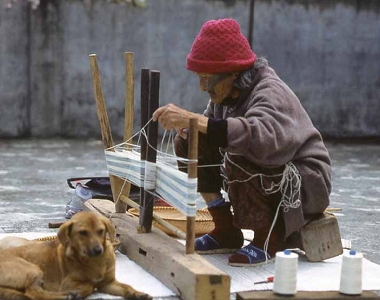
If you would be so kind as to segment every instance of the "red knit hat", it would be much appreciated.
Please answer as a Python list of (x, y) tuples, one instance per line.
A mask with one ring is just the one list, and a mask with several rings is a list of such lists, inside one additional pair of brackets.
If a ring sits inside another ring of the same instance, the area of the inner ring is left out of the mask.
[(239, 23), (232, 19), (208, 20), (202, 27), (193, 44), (190, 52), (187, 57), (187, 69), (193, 71), (200, 73), (209, 73), (213, 74), (240, 71), (247, 69), (252, 66), (256, 58), (255, 54), (251, 49), (247, 40), (241, 32)]

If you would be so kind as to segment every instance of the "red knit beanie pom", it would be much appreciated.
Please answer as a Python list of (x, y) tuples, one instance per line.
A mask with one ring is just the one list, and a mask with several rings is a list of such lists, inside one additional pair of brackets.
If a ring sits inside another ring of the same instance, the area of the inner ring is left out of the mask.
[(232, 19), (208, 20), (202, 27), (193, 44), (190, 52), (187, 57), (187, 69), (199, 73), (211, 73), (211, 74), (232, 72), (245, 70), (252, 66), (256, 58), (255, 54), (251, 49), (249, 43), (242, 33), (238, 22)]

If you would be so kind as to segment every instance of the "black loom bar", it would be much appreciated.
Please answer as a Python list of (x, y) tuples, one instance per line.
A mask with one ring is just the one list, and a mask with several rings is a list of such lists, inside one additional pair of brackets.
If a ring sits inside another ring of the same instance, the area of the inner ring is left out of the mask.
[[(141, 128), (147, 124), (149, 117), (149, 97), (150, 91), (149, 93), (150, 87), (150, 69), (141, 69), (141, 90), (140, 94), (141, 98), (140, 105), (140, 112)], [(147, 142), (145, 138), (146, 137), (142, 137), (140, 141), (141, 150), (140, 157), (141, 161), (145, 161), (147, 153)], [(140, 212), (144, 203), (144, 188), (143, 185), (140, 189)], [(139, 221), (141, 226), (142, 217), (140, 213), (140, 215)], [(140, 175), (143, 176), (143, 174)]]
[[(150, 232), (151, 230), (153, 217), (154, 197), (150, 192), (144, 191), (144, 198), (142, 210), (141, 210), (139, 215), (143, 217), (140, 220), (140, 226), (142, 232)], [(158, 109), (159, 105), (159, 94), (160, 76), (160, 72), (153, 69), (150, 73), (150, 86), (149, 93), (150, 91), (149, 104), (149, 117), (151, 117), (156, 109)], [(146, 160), (153, 163), (156, 163), (157, 151), (156, 151), (158, 139), (158, 122), (150, 122), (148, 126), (148, 137), (149, 145), (147, 149), (147, 155)]]
[[(149, 114), (149, 119), (153, 114), (158, 108), (159, 106), (159, 94), (160, 76), (160, 72), (153, 69), (150, 73), (150, 95), (149, 110), (148, 108)], [(156, 162), (156, 151), (158, 139), (158, 122), (150, 122), (148, 126), (148, 138), (149, 144), (153, 147), (148, 147), (147, 154), (147, 160), (151, 162)]]

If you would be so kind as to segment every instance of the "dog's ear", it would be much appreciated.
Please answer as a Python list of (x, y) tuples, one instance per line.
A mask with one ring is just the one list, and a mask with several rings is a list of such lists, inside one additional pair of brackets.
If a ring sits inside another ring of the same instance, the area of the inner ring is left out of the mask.
[(60, 242), (64, 245), (69, 241), (70, 236), (74, 222), (72, 221), (67, 221), (60, 226), (59, 231), (57, 235)]
[(102, 221), (106, 227), (107, 230), (110, 237), (110, 241), (113, 243), (115, 241), (115, 237), (116, 231), (114, 226), (110, 221), (110, 220), (104, 217), (101, 217)]

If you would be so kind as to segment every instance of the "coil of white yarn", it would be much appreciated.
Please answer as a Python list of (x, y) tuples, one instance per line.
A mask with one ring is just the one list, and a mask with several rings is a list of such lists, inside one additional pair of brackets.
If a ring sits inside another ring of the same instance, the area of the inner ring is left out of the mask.
[(361, 253), (357, 253), (355, 250), (351, 250), (343, 253), (341, 270), (340, 285), (339, 291), (343, 294), (352, 295), (360, 295), (362, 292), (362, 260), (363, 256)]
[(273, 292), (283, 295), (293, 295), (297, 293), (297, 280), (298, 258), (298, 254), (292, 252), (288, 250), (284, 250), (286, 251), (276, 253), (275, 266), (275, 272), (273, 286)]

